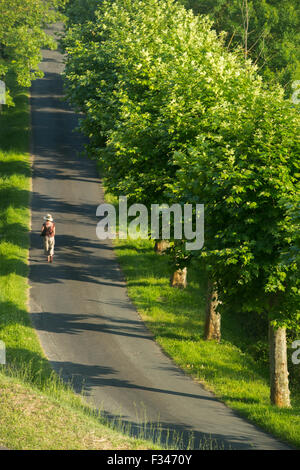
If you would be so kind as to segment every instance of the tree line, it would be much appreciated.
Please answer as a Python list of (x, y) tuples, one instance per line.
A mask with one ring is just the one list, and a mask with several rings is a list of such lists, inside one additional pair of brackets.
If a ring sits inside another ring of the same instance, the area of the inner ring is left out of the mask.
[[(126, 195), (130, 201), (149, 205), (155, 203), (205, 204), (205, 245), (201, 251), (193, 254), (194, 262), (205, 264), (209, 277), (206, 328), (206, 339), (220, 339), (220, 316), (229, 311), (251, 316), (254, 323), (260, 314), (269, 322), (270, 372), (270, 401), (277, 406), (290, 406), (287, 362), (286, 329), (299, 331), (300, 310), (299, 241), (299, 115), (295, 105), (285, 97), (284, 89), (276, 81), (263, 79), (256, 65), (241, 47), (229, 48), (224, 35), (213, 28), (213, 22), (208, 16), (196, 14), (173, 0), (122, 0), (95, 2), (89, 11), (82, 9), (84, 2), (77, 0), (68, 4), (66, 12), (68, 16), (67, 31), (63, 43), (67, 55), (65, 75), (67, 97), (73, 106), (85, 115), (79, 127), (89, 137), (88, 154), (100, 163), (107, 189), (116, 196)], [(167, 251), (177, 269), (186, 269), (191, 257), (183, 248), (183, 242), (171, 240)]]
[(0, 0), (0, 80), (6, 83), (6, 102), (9, 106), (13, 104), (13, 95), (10, 84), (13, 81), (23, 87), (30, 87), (32, 80), (42, 77), (43, 74), (39, 67), (41, 60), (41, 48), (56, 48), (56, 41), (45, 30), (46, 26), (57, 21), (62, 16), (58, 11), (64, 4), (64, 0)]
[(233, 0), (229, 2), (225, 0), (178, 0), (188, 8), (192, 8), (195, 13), (208, 15), (212, 18), (214, 27), (218, 32), (225, 31), (225, 46), (231, 48), (238, 47), (242, 49), (244, 56), (251, 58), (253, 64), (257, 64), (259, 73), (268, 81), (279, 82), (285, 90), (285, 97), (291, 96), (293, 82), (299, 78), (300, 70), (300, 4), (295, 0)]
[[(193, 256), (197, 262), (205, 264), (209, 276), (206, 328), (206, 339), (220, 339), (220, 316), (229, 311), (252, 316), (255, 323), (258, 314), (268, 319), (269, 325), (271, 402), (278, 406), (290, 406), (286, 348), (286, 328), (299, 331), (300, 310), (299, 241), (299, 113), (276, 80), (263, 79), (258, 66), (241, 47), (229, 48), (224, 33), (214, 29), (214, 22), (208, 16), (198, 15), (173, 0), (122, 0), (94, 2), (89, 10), (85, 9), (83, 0), (75, 0), (67, 5), (68, 22), (64, 45), (67, 56), (65, 75), (67, 96), (72, 105), (85, 116), (81, 121), (81, 129), (89, 138), (87, 149), (90, 156), (100, 162), (106, 186), (115, 196), (126, 195), (131, 202), (138, 202), (149, 206), (154, 203), (205, 204), (205, 247)], [(191, 257), (183, 248), (183, 243), (172, 240), (167, 251), (177, 269), (186, 269)]]
[[(75, 108), (84, 114), (80, 128), (89, 137), (88, 154), (100, 163), (108, 190), (117, 196), (126, 195), (130, 202), (139, 202), (149, 206), (154, 203), (205, 204), (205, 246), (200, 252), (191, 254), (184, 250), (184, 240), (168, 240), (166, 252), (173, 264), (174, 272), (183, 277), (184, 287), (187, 268), (191, 260), (206, 267), (208, 275), (205, 339), (221, 340), (220, 317), (229, 312), (250, 316), (254, 323), (259, 316), (267, 319), (269, 324), (270, 364), (270, 401), (277, 406), (290, 406), (286, 348), (286, 330), (299, 333), (300, 307), (299, 263), (300, 243), (298, 110), (288, 97), (299, 68), (297, 46), (299, 39), (297, 4), (293, 0), (263, 2), (242, 0), (209, 2), (186, 0), (118, 0), (114, 1), (84, 0), (70, 0), (63, 10), (65, 0), (0, 0), (0, 79), (6, 81), (12, 77), (19, 85), (29, 87), (32, 80), (42, 76), (39, 66), (42, 47), (55, 47), (55, 42), (45, 31), (46, 26), (62, 17), (59, 10), (66, 14), (66, 33), (63, 44), (67, 54), (65, 80), (68, 99)], [(7, 102), (13, 105), (13, 97), (8, 89)]]

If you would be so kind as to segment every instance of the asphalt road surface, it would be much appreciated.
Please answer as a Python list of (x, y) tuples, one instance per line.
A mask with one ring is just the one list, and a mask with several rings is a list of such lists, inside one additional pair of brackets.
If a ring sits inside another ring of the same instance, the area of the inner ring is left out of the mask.
[[(221, 449), (287, 449), (286, 446), (238, 416), (197, 383), (188, 377), (167, 358), (156, 344), (127, 296), (126, 286), (110, 241), (99, 241), (96, 236), (96, 207), (104, 201), (101, 185), (93, 162), (78, 155), (83, 143), (80, 136), (73, 132), (78, 118), (63, 100), (62, 78), (63, 58), (59, 52), (44, 50), (42, 66), (45, 76), (33, 83), (31, 99), (33, 172), (31, 244), (30, 257), (30, 309), (33, 322), (46, 355), (54, 368), (67, 381), (71, 381), (76, 392), (84, 392), (87, 400), (102, 411), (109, 420), (122, 421), (132, 434), (158, 435), (163, 443), (168, 441), (172, 448), (181, 438), (181, 446), (196, 448), (203, 446)], [(56, 223), (56, 246), (53, 264), (48, 264), (41, 248), (40, 230), (45, 213), (52, 213)]]

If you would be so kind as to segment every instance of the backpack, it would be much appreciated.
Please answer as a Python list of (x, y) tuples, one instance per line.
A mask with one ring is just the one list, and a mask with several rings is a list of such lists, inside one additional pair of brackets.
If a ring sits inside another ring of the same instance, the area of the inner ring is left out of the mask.
[(43, 225), (44, 227), (43, 229), (42, 236), (46, 236), (51, 237), (54, 231), (54, 229), (53, 231), (55, 225), (53, 222), (52, 225), (48, 226), (47, 227), (44, 223)]

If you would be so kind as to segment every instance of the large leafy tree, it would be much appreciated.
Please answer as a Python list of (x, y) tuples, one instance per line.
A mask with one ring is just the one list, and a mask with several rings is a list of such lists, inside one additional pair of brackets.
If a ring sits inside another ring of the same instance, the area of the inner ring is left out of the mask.
[(218, 32), (227, 31), (226, 46), (231, 47), (239, 47), (243, 49), (245, 55), (258, 65), (260, 73), (269, 81), (277, 81), (285, 88), (286, 96), (290, 96), (292, 91), (292, 82), (299, 79), (300, 69), (300, 19), (299, 2), (294, 0), (178, 0), (197, 13), (209, 15), (214, 22), (214, 26)]
[(280, 406), (289, 406), (289, 396), (287, 374), (285, 328), (299, 329), (300, 309), (299, 258), (298, 254), (299, 240), (296, 205), (299, 201), (299, 141), (297, 135), (299, 128), (299, 115), (282, 97), (282, 93), (278, 88), (271, 92), (262, 89), (252, 97), (253, 106), (248, 106), (247, 113), (238, 120), (239, 133), (220, 125), (215, 133), (199, 135), (195, 144), (186, 151), (175, 153), (175, 163), (181, 167), (177, 174), (179, 190), (183, 191), (182, 197), (191, 200), (199, 199), (206, 204), (206, 244), (202, 256), (206, 257), (212, 268), (211, 276), (216, 284), (219, 298), (222, 303), (222, 311), (232, 310), (253, 315), (260, 314), (268, 317), (270, 328), (271, 401)]
[[(195, 139), (201, 129), (208, 131), (209, 126), (206, 115), (209, 109), (217, 121), (238, 118), (238, 114), (233, 116), (229, 103), (233, 101), (240, 104), (235, 109), (245, 110), (247, 96), (232, 90), (242, 90), (244, 82), (255, 78), (255, 72), (248, 62), (244, 66), (236, 54), (231, 54), (224, 49), (222, 41), (211, 28), (211, 22), (206, 18), (196, 17), (174, 2), (159, 2), (153, 0), (146, 2), (126, 1), (106, 2), (96, 14), (97, 21), (71, 27), (64, 42), (68, 56), (66, 71), (68, 97), (75, 106), (86, 115), (81, 126), (90, 139), (90, 153), (101, 161), (109, 189), (117, 195), (123, 194), (145, 203), (166, 202), (168, 185), (172, 183), (176, 170), (172, 158), (172, 152), (187, 145)], [(253, 79), (253, 88), (257, 86), (259, 79)]]
[[(235, 74), (236, 86), (244, 81), (240, 62), (235, 55), (228, 53), (226, 67), (233, 70), (220, 76), (219, 71), (225, 67), (223, 42), (210, 27), (212, 23), (206, 18), (195, 17), (175, 2), (117, 2), (104, 3), (96, 14), (97, 22), (88, 22), (70, 27), (64, 43), (69, 57), (66, 68), (67, 88), (69, 99), (86, 116), (82, 123), (82, 128), (89, 138), (89, 153), (101, 162), (108, 189), (117, 195), (127, 195), (130, 199), (148, 204), (168, 201), (168, 186), (174, 180), (176, 168), (172, 161), (172, 152), (193, 140), (199, 131), (199, 126), (206, 126), (205, 115), (206, 109), (213, 108), (216, 102), (229, 100), (230, 96), (223, 96), (224, 85), (223, 80), (228, 81), (231, 73)], [(175, 267), (183, 268), (190, 258), (180, 244), (172, 247), (171, 252)], [(247, 64), (244, 70), (250, 75), (254, 72)], [(216, 108), (216, 118), (222, 107)]]
[(272, 393), (272, 401), (280, 406), (289, 404), (286, 370), (277, 372), (279, 343), (284, 356), (284, 335), (286, 326), (298, 324), (298, 286), (295, 278), (296, 262), (283, 262), (283, 256), (296, 246), (295, 230), (291, 230), (290, 217), (284, 197), (295, 202), (299, 157), (297, 150), (298, 116), (290, 104), (284, 101), (282, 88), (267, 90), (255, 68), (242, 51), (230, 52), (222, 40), (211, 28), (211, 22), (208, 18), (194, 15), (170, 0), (118, 0), (104, 3), (95, 15), (96, 21), (73, 25), (67, 34), (65, 45), (68, 56), (66, 72), (68, 96), (72, 103), (85, 114), (81, 127), (90, 139), (89, 153), (101, 162), (109, 189), (116, 195), (127, 195), (133, 201), (148, 204), (156, 202), (206, 203), (206, 246), (204, 254), (211, 269), (210, 285), (216, 289), (224, 312), (228, 309), (265, 314), (270, 322), (272, 384), (280, 383), (279, 374), (284, 386)]
[(8, 75), (13, 75), (19, 85), (29, 87), (32, 80), (42, 76), (39, 66), (41, 59), (40, 49), (43, 47), (55, 47), (54, 39), (49, 36), (45, 31), (45, 26), (58, 20), (58, 15), (57, 8), (63, 4), (65, 0), (0, 0), (0, 79), (4, 81)]
[(82, 25), (85, 21), (95, 21), (95, 13), (102, 0), (68, 0), (65, 6), (64, 10), (66, 17), (67, 26), (70, 27), (71, 25), (80, 24)]

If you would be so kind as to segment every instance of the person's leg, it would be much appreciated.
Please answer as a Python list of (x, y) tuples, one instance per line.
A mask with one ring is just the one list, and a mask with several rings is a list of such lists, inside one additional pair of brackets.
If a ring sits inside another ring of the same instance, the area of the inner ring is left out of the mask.
[(50, 261), (49, 244), (49, 237), (45, 236), (44, 239), (44, 252), (47, 256), (48, 263)]
[(51, 264), (53, 262), (54, 250), (55, 241), (54, 237), (51, 237), (49, 240), (49, 246), (50, 244), (49, 248), (50, 260)]

